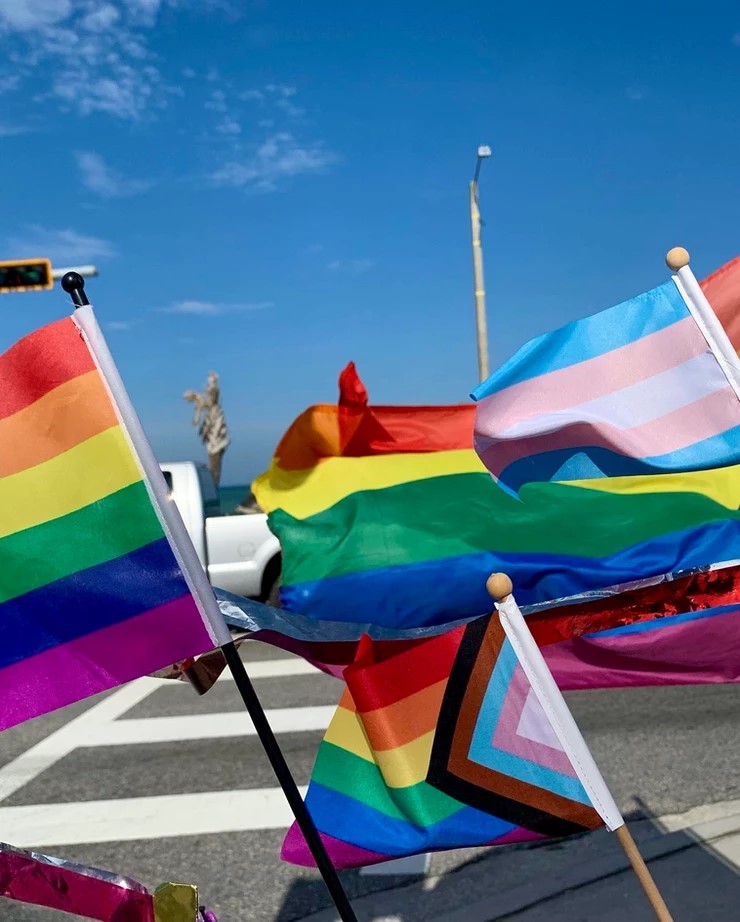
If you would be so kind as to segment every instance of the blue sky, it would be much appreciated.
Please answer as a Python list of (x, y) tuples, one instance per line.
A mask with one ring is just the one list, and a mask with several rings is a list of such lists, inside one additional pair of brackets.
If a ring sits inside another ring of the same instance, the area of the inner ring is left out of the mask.
[[(56, 265), (95, 262), (101, 273), (87, 289), (159, 457), (172, 460), (202, 456), (181, 392), (203, 386), (209, 369), (219, 371), (232, 442), (225, 459), (224, 483), (244, 482), (265, 466), (282, 431), (307, 404), (335, 400), (337, 373), (352, 358), (376, 403), (464, 403), (477, 378), (467, 192), (479, 143), (494, 148), (480, 175), (491, 356), (494, 366), (530, 336), (625, 299), (666, 279), (663, 255), (672, 244), (686, 245), (699, 278), (740, 252), (740, 6), (720, 0), (707, 4), (624, 0), (619, 6), (581, 2), (347, 2), (289, 0), (0, 0), (0, 160), (3, 174), (0, 258), (49, 255)], [(1, 300), (0, 349), (69, 309), (59, 288), (52, 292), (7, 295)]]

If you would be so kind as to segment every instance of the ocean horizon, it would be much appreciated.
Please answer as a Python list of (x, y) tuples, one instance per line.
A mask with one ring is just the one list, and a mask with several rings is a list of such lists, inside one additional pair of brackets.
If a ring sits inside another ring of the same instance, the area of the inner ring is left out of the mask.
[(229, 514), (233, 513), (236, 507), (250, 492), (250, 484), (237, 484), (235, 485), (228, 485), (219, 487), (219, 498), (221, 509), (223, 514)]

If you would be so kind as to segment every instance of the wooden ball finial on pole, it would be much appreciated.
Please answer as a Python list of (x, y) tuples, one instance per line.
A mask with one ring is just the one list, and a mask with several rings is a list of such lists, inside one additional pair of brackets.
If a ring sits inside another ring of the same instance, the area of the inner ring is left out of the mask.
[(666, 254), (666, 265), (673, 271), (677, 271), (689, 265), (690, 259), (690, 255), (686, 249), (682, 247), (674, 247)]
[(486, 589), (495, 601), (500, 602), (504, 601), (513, 591), (513, 585), (509, 576), (504, 573), (494, 573), (486, 580)]

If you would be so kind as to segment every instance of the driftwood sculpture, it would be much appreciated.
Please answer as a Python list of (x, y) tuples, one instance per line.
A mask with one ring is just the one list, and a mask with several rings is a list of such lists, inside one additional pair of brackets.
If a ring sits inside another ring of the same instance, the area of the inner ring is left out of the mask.
[(188, 390), (183, 395), (185, 400), (194, 404), (195, 408), (192, 424), (198, 427), (198, 433), (207, 453), (210, 470), (217, 487), (220, 483), (223, 455), (230, 442), (228, 431), (220, 400), (219, 375), (210, 371), (204, 393)]

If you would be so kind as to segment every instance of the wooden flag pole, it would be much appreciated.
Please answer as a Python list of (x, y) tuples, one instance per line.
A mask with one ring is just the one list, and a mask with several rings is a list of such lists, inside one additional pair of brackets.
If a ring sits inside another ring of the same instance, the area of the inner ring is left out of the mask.
[[(335, 867), (332, 863), (321, 837), (306, 806), (277, 741), (234, 642), (230, 641), (220, 647), (265, 752), (307, 844), (312, 854), (342, 922), (358, 922)], [(77, 272), (69, 272), (62, 278), (62, 287), (70, 296), (75, 308), (90, 305), (84, 290), (84, 279)]]
[(654, 911), (659, 922), (674, 922), (666, 904), (626, 824), (625, 824), (615, 830), (615, 835), (622, 846), (639, 881)]
[[(617, 838), (623, 848), (634, 871), (654, 911), (659, 922), (674, 922), (672, 917), (642, 856), (626, 824), (622, 821), (621, 826), (613, 827)], [(500, 604), (506, 601), (513, 591), (513, 585), (509, 576), (503, 573), (495, 573), (490, 576), (486, 583), (487, 592)]]

